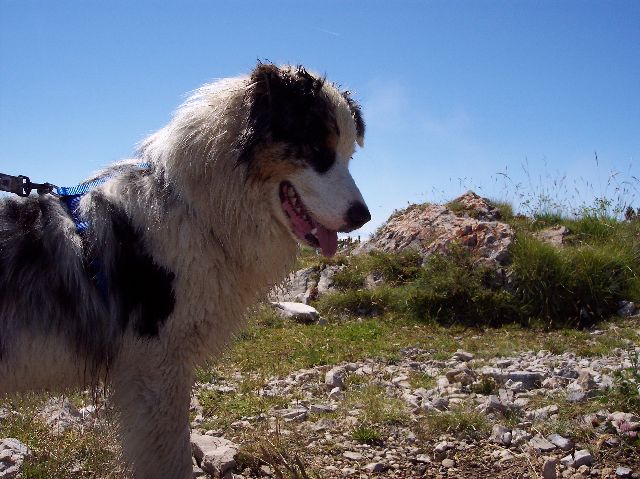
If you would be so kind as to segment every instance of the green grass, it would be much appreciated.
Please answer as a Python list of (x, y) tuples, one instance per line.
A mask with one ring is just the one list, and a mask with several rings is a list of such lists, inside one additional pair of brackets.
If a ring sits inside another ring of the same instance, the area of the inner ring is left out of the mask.
[(489, 434), (491, 427), (490, 423), (485, 414), (464, 406), (460, 406), (446, 412), (431, 412), (421, 417), (420, 422), (418, 427), (420, 434), (423, 438), (436, 438), (443, 434), (450, 434), (458, 438), (474, 438), (479, 439), (484, 438)]
[(585, 245), (569, 248), (556, 248), (524, 234), (518, 236), (512, 250), (513, 258), (513, 271), (516, 288), (514, 296), (522, 310), (525, 318), (540, 318), (556, 324), (586, 325), (614, 313), (620, 300), (637, 298), (638, 286), (638, 254), (629, 248), (619, 247), (613, 243)]
[(420, 321), (406, 315), (392, 312), (376, 317), (365, 317), (359, 319), (336, 312), (323, 311), (327, 324), (296, 324), (278, 319), (265, 321), (273, 312), (265, 307), (250, 319), (246, 333), (240, 336), (217, 365), (214, 375), (231, 375), (234, 370), (250, 371), (259, 376), (285, 375), (295, 370), (319, 365), (375, 358), (390, 360), (400, 357), (402, 348), (415, 347), (433, 351), (432, 359), (447, 359), (459, 348), (476, 354), (478, 359), (513, 355), (522, 351), (546, 349), (558, 354), (569, 351), (586, 356), (599, 356), (608, 354), (615, 348), (626, 347), (626, 339), (640, 344), (640, 323), (638, 319), (605, 321), (598, 325), (606, 334), (592, 336), (586, 331), (573, 328), (550, 328), (542, 322), (525, 325), (514, 323), (495, 328), (475, 327), (458, 325), (446, 326), (437, 323)]
[(4, 438), (11, 437), (16, 438), (29, 447), (32, 453), (25, 461), (21, 469), (21, 477), (25, 479), (62, 479), (90, 477), (104, 479), (113, 479), (127, 477), (120, 462), (114, 426), (109, 423), (93, 428), (81, 430), (72, 429), (58, 435), (38, 417), (37, 413), (49, 397), (45, 394), (29, 394), (12, 398), (2, 406), (18, 412), (0, 420), (0, 437)]
[(364, 444), (374, 445), (382, 443), (382, 434), (379, 430), (372, 426), (367, 424), (360, 424), (353, 428), (352, 434), (352, 438), (359, 443)]

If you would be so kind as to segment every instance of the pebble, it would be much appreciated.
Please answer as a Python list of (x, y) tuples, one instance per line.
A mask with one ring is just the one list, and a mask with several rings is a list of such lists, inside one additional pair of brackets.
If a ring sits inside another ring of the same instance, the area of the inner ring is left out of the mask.
[(632, 472), (631, 468), (623, 466), (618, 466), (616, 469), (615, 473), (617, 477), (624, 478), (631, 478), (632, 476)]
[(377, 473), (382, 472), (386, 469), (384, 464), (377, 462), (373, 462), (375, 463), (370, 463), (363, 467), (364, 470), (371, 473)]
[(543, 464), (542, 475), (543, 479), (557, 479), (557, 472), (558, 460), (555, 458), (547, 458)]
[(591, 453), (586, 449), (582, 449), (574, 452), (574, 462), (573, 467), (578, 468), (583, 465), (591, 466), (593, 459)]
[(547, 437), (549, 442), (550, 442), (559, 448), (564, 451), (568, 451), (572, 449), (574, 445), (573, 441), (558, 434), (552, 434)]
[(542, 436), (540, 435), (535, 435), (529, 442), (530, 446), (538, 452), (541, 453), (546, 453), (555, 450), (556, 446)]
[(348, 459), (355, 461), (359, 461), (363, 459), (363, 455), (360, 453), (352, 451), (345, 451), (344, 453), (343, 451), (343, 456)]
[(447, 458), (444, 458), (441, 463), (443, 467), (447, 468), (447, 469), (455, 467), (455, 461), (451, 459)]

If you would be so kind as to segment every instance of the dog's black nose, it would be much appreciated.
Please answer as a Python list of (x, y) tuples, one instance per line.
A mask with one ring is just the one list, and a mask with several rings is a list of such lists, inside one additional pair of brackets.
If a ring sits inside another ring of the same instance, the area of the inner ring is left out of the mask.
[(349, 208), (346, 213), (345, 220), (350, 230), (354, 230), (359, 228), (366, 223), (370, 221), (371, 217), (370, 213), (366, 205), (358, 201), (353, 203)]

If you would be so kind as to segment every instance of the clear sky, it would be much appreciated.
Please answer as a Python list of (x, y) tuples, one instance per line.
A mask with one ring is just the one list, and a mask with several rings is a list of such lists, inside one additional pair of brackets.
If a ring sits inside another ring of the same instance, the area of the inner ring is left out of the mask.
[(248, 73), (258, 58), (280, 63), (301, 63), (350, 89), (362, 104), (367, 126), (366, 147), (355, 155), (351, 170), (372, 210), (373, 220), (361, 233), (369, 233), (397, 208), (412, 202), (450, 199), (471, 186), (497, 199), (516, 199), (516, 189), (499, 172), (524, 185), (517, 191), (547, 187), (566, 175), (564, 187), (587, 198), (612, 193), (606, 181), (612, 171), (629, 180), (630, 198), (635, 194), (640, 160), (640, 1), (482, 1), (254, 1), (131, 1), (125, 2), (0, 0), (0, 172), (21, 174), (60, 185), (74, 184), (101, 166), (131, 155), (137, 142), (162, 125), (189, 91), (212, 79)]

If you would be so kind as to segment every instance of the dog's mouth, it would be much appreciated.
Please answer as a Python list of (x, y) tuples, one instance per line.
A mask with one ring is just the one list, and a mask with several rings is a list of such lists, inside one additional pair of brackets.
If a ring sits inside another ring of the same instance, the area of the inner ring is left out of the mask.
[(314, 219), (291, 183), (285, 181), (280, 184), (280, 198), (283, 211), (290, 221), (291, 229), (294, 234), (301, 242), (313, 247), (320, 248), (323, 255), (327, 257), (332, 257), (337, 252), (337, 231), (327, 228)]

